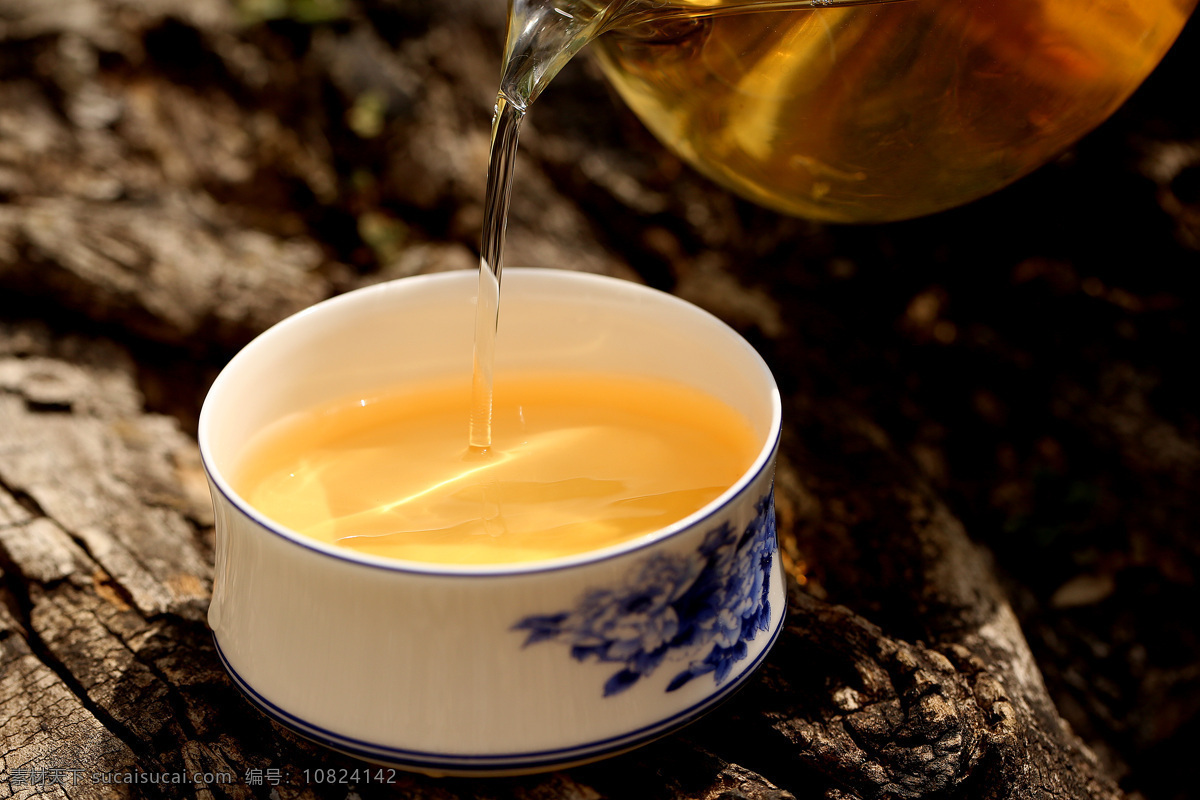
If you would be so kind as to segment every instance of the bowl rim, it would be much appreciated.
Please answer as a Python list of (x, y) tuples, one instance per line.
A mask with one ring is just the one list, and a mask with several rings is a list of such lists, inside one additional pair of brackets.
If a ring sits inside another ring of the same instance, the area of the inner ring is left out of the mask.
[(556, 268), (506, 267), (505, 276), (513, 273), (543, 280), (619, 285), (621, 291), (653, 294), (658, 300), (690, 309), (724, 330), (738, 342), (769, 382), (771, 414), (768, 436), (751, 464), (729, 488), (700, 509), (668, 526), (607, 547), (549, 559), (505, 563), (461, 564), (408, 560), (356, 552), (314, 540), (268, 518), (238, 495), (216, 468), (210, 445), (214, 398), (231, 379), (229, 369), (254, 348), (263, 348), (315, 314), (328, 313), (329, 309), (358, 302), (374, 294), (396, 291), (397, 284), (463, 281), (477, 274), (474, 269), (410, 276), (355, 289), (320, 301), (282, 319), (255, 337), (230, 359), (210, 386), (201, 409), (197, 437), (202, 465), (211, 487), (243, 515), (265, 531), (314, 554), (356, 566), (428, 577), (509, 577), (566, 570), (613, 560), (656, 546), (712, 519), (736, 498), (749, 490), (766, 470), (772, 469), (782, 436), (782, 404), (778, 386), (766, 361), (736, 330), (710, 312), (672, 294), (620, 278)]

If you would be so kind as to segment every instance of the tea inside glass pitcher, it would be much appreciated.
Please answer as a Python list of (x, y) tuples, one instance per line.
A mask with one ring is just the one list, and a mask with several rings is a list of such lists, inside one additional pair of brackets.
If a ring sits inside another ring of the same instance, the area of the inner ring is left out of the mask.
[[(765, 0), (512, 0), (513, 20), (530, 20), (530, 7), (573, 20), (617, 92), (658, 138), (704, 174), (753, 201), (789, 213), (827, 221), (866, 222), (908, 218), (959, 205), (1000, 188), (1048, 161), (1112, 113), (1158, 63), (1181, 29), (1197, 0), (925, 0), (855, 5)], [(523, 33), (510, 27), (510, 44)]]

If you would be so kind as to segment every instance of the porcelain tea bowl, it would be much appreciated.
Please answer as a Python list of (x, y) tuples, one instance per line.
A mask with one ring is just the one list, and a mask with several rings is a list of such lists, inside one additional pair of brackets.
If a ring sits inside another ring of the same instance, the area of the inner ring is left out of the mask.
[(261, 515), (234, 491), (227, 478), (252, 435), (286, 415), (342, 396), (471, 369), (477, 274), (465, 271), (407, 278), (347, 293), (300, 312), (262, 334), (233, 358), (211, 387), (202, 411), (198, 437), (216, 512), (216, 576), (209, 620), (220, 656), (234, 681), (263, 712), (307, 738), (368, 761), (431, 774), (484, 775), (542, 771), (595, 760), (655, 739), (697, 717), (733, 692), (762, 663), (781, 628), (786, 602), (775, 532), (773, 474), (781, 423), (780, 398), (769, 368), (748, 343), (716, 317), (677, 298), (627, 281), (559, 270), (512, 269), (505, 271), (496, 370), (537, 367), (620, 372), (677, 380), (708, 392), (740, 411), (752, 425), (760, 447), (752, 466), (719, 498), (678, 523), (623, 544), (555, 560), (497, 565), (430, 564), (375, 557), (308, 539)]

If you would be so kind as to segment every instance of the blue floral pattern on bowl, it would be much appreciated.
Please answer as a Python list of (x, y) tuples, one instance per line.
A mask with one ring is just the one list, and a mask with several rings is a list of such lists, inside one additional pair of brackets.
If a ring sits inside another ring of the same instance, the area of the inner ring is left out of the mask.
[(545, 615), (531, 615), (519, 621), (513, 630), (528, 631), (524, 647), (552, 640), (569, 646), (571, 656), (578, 661), (592, 660), (622, 665), (604, 684), (604, 696), (619, 694), (654, 672), (665, 662), (687, 661), (687, 666), (672, 678), (665, 691), (674, 691), (701, 675), (712, 673), (718, 686), (728, 677), (734, 665), (748, 656), (748, 644), (759, 632), (768, 630), (771, 617), (769, 594), (771, 569), (777, 546), (773, 491), (756, 504), (756, 517), (739, 533), (728, 521), (708, 532), (698, 552), (688, 555), (657, 555), (645, 560), (622, 587), (590, 589), (583, 593), (573, 609)]

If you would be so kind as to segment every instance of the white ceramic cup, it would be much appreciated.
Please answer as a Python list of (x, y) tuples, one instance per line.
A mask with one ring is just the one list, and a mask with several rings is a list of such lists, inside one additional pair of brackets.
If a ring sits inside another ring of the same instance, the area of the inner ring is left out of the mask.
[(203, 406), (198, 437), (216, 511), (216, 578), (209, 619), (221, 657), (239, 687), (268, 715), (313, 740), (368, 760), (436, 774), (496, 774), (537, 771), (593, 760), (653, 739), (693, 719), (731, 693), (762, 662), (782, 625), (786, 597), (776, 544), (772, 481), (781, 423), (780, 399), (770, 370), (750, 345), (716, 317), (673, 296), (625, 281), (568, 271), (513, 269), (505, 271), (496, 370), (537, 367), (618, 372), (677, 380), (711, 393), (742, 413), (751, 423), (761, 445), (755, 461), (737, 483), (710, 504), (674, 525), (613, 547), (541, 562), (494, 565), (427, 564), (364, 555), (304, 538), (259, 513), (238, 496), (226, 480), (251, 436), (285, 415), (349, 394), (471, 369), (476, 273), (460, 272), (415, 277), (358, 290), (315, 305), (272, 327), (235, 356), (215, 381)]

